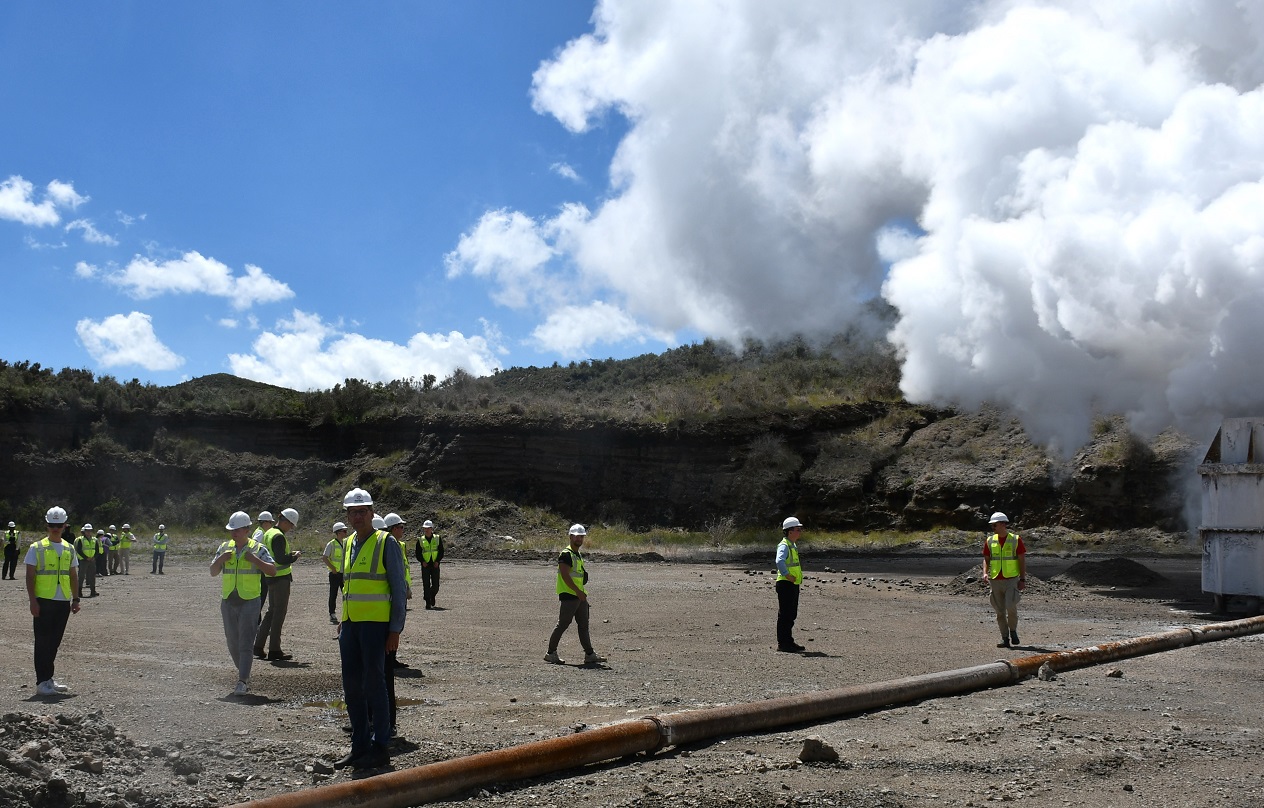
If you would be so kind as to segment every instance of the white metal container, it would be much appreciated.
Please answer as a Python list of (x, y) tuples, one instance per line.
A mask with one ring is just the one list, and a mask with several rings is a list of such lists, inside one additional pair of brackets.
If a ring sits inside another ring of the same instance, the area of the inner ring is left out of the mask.
[[(1228, 597), (1243, 596), (1258, 599), (1264, 596), (1264, 417), (1225, 419), (1198, 470), (1202, 480), (1202, 524), (1199, 529), (1202, 546), (1202, 590), (1213, 595), (1217, 610), (1223, 611)], [(1258, 609), (1258, 600), (1252, 605)]]

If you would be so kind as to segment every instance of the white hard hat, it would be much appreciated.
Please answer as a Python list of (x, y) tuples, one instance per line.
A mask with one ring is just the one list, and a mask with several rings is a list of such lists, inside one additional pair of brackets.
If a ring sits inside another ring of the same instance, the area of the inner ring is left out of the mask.
[(98, 536), (104, 536), (106, 532), (102, 529), (97, 529), (96, 534)]
[(337, 532), (341, 530), (346, 530), (348, 529), (344, 523), (340, 521), (338, 521), (333, 524), (332, 529), (333, 532)]
[(165, 530), (165, 524), (159, 524), (158, 526), (158, 530)]
[(124, 530), (129, 530), (130, 528), (130, 524), (126, 523), (125, 522), (122, 526), (123, 531)]
[(406, 520), (405, 520), (397, 514), (392, 512), (387, 514), (383, 521), (385, 527), (389, 528), (398, 525), (406, 524)]
[(242, 511), (232, 513), (225, 528), (228, 530), (234, 530), (250, 526), (253, 523), (247, 513)]
[(8, 522), (8, 527), (10, 528), (14, 528), (16, 527), (15, 522), (11, 521)]
[(992, 514), (989, 521), (989, 524), (993, 524), (999, 522), (1008, 524), (1009, 520), (1005, 513), (999, 511)]
[(355, 506), (370, 506), (374, 504), (371, 495), (365, 490), (358, 488), (353, 488), (344, 495), (343, 504), (344, 508)]
[(260, 512), (257, 518), (259, 522), (275, 522), (274, 517), (270, 511), (265, 510)]
[(82, 528), (82, 530), (92, 530), (93, 526), (89, 523), (85, 523)]
[(430, 520), (425, 520), (422, 525), (423, 528), (434, 528), (434, 523)]
[(46, 516), (46, 522), (49, 524), (65, 524), (68, 518), (67, 512), (59, 506), (54, 506), (47, 511)]
[(381, 530), (385, 528), (385, 521), (379, 514), (374, 514), (372, 518), (371, 525), (374, 530)]
[(575, 536), (586, 536), (587, 532), (584, 525), (576, 523), (569, 528), (568, 535)]
[(281, 516), (291, 523), (293, 525), (297, 527), (299, 519), (299, 514), (294, 508), (286, 508), (281, 511)]
[(782, 524), (782, 531), (797, 527), (802, 527), (802, 523), (796, 517), (792, 516), (785, 519)]
[(108, 529), (111, 531), (117, 530), (117, 528), (114, 524), (110, 524)]

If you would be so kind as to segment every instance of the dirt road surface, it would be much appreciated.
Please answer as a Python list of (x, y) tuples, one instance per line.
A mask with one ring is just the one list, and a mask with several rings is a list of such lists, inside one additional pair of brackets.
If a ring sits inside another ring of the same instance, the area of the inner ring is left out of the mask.
[[(881, 681), (1220, 621), (1199, 589), (1198, 558), (1145, 559), (1124, 568), (1105, 559), (1031, 558), (1032, 586), (1022, 602), (1021, 650), (1000, 650), (982, 582), (966, 582), (974, 557), (813, 559), (808, 552), (797, 634), (808, 655), (774, 651), (775, 594), (768, 564), (616, 563), (596, 555), (590, 564), (594, 642), (610, 661), (601, 666), (551, 665), (541, 660), (556, 616), (552, 563), (454, 560), (446, 565), (437, 610), (411, 609), (399, 657), (410, 665), (397, 680), (401, 744), (392, 761), (397, 769), (559, 736), (627, 719)], [(1264, 714), (1259, 636), (1177, 650), (957, 697), (937, 699), (751, 736), (722, 738), (466, 794), (447, 804), (522, 806), (977, 806), (1010, 801), (1033, 806), (1257, 806), (1264, 802), (1264, 773), (1259, 754)], [(292, 663), (256, 663), (249, 697), (229, 696), (236, 679), (225, 645), (207, 559), (173, 557), (163, 577), (141, 570), (99, 580), (99, 595), (72, 619), (57, 662), (57, 676), (73, 689), (63, 697), (35, 695), (30, 620), (21, 579), (0, 585), (3, 699), (0, 732), (0, 806), (222, 806), (348, 779), (327, 766), (348, 749), (334, 629), (328, 622), (326, 574), (306, 558), (298, 565), (284, 644)], [(837, 763), (801, 763), (803, 740), (814, 734), (838, 751)], [(1136, 584), (1138, 568), (1164, 576), (1144, 586), (1085, 585), (1096, 570)], [(577, 663), (581, 655), (573, 627), (560, 648), (564, 659)]]

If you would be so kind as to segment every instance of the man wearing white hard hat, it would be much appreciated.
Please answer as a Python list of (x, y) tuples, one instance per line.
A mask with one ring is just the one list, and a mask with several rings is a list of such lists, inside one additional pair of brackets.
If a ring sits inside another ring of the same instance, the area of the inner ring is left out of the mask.
[(281, 647), (281, 633), (288, 611), (292, 581), (292, 564), (302, 555), (300, 550), (290, 550), (286, 535), (296, 530), (299, 514), (294, 508), (284, 508), (275, 526), (266, 532), (261, 543), (267, 548), (275, 563), (276, 569), (266, 577), (267, 611), (263, 616), (255, 636), (253, 652), (257, 658), (264, 658), (264, 645), (266, 640), (268, 646), (266, 658), (271, 661), (287, 661), (292, 659), (292, 655), (284, 652)]
[(96, 564), (99, 557), (104, 551), (100, 538), (92, 533), (92, 524), (84, 524), (81, 530), (82, 535), (74, 541), (75, 550), (80, 561), (79, 572), (79, 585), (76, 592), (82, 598), (85, 585), (89, 590), (89, 597), (97, 597), (96, 578), (97, 573)]
[(15, 580), (18, 550), (18, 544), (20, 540), (20, 534), (14, 521), (9, 521), (7, 529), (4, 535), (4, 552), (3, 569), (0, 579)]
[(443, 539), (434, 532), (434, 522), (426, 519), (422, 525), (423, 535), (418, 538), (415, 549), (415, 555), (421, 566), (424, 602), (427, 610), (435, 608), (437, 595), (440, 584), (440, 567), (445, 551)]
[(230, 538), (219, 546), (210, 565), (210, 573), (212, 577), (222, 575), (220, 609), (227, 645), (237, 671), (238, 681), (232, 695), (243, 696), (249, 693), (249, 684), (253, 661), (252, 646), (259, 617), (263, 575), (275, 573), (275, 563), (264, 545), (249, 538), (251, 521), (247, 513), (239, 511), (231, 515), (225, 528), (230, 532)]
[(70, 615), (80, 611), (78, 591), (78, 553), (61, 537), (67, 522), (67, 511), (55, 505), (46, 512), (47, 537), (31, 544), (25, 558), (27, 591), (34, 632), (34, 662), (38, 696), (52, 696), (68, 692), (69, 688), (55, 679), (55, 661)]
[(559, 555), (555, 588), (559, 601), (559, 619), (550, 638), (545, 661), (555, 664), (565, 664), (558, 654), (558, 647), (561, 639), (573, 620), (576, 625), (581, 645), (585, 653), (584, 664), (595, 664), (605, 662), (605, 658), (595, 652), (589, 635), (590, 609), (587, 587), (589, 576), (581, 550), (587, 535), (586, 528), (581, 524), (573, 524), (568, 531), (569, 544)]
[(131, 527), (129, 523), (124, 523), (121, 528), (119, 538), (120, 558), (121, 568), (124, 575), (130, 575), (130, 555), (132, 543), (135, 541), (135, 535), (131, 532)]
[(328, 601), (329, 619), (332, 624), (337, 625), (339, 621), (336, 610), (338, 602), (338, 598), (343, 582), (342, 566), (345, 554), (345, 545), (349, 530), (342, 521), (338, 521), (333, 524), (332, 529), (334, 536), (325, 546), (322, 559), (329, 571), (329, 590)]
[(800, 589), (802, 581), (802, 571), (797, 547), (797, 543), (802, 531), (802, 522), (792, 515), (782, 522), (783, 538), (778, 546), (775, 558), (777, 574), (774, 588), (778, 598), (778, 613), (776, 625), (778, 651), (792, 653), (806, 651), (805, 647), (797, 643), (793, 637), (793, 628), (797, 618)]
[(1025, 557), (1025, 546), (1018, 534), (1008, 532), (1009, 518), (1003, 512), (995, 512), (988, 521), (993, 532), (984, 543), (984, 577), (990, 584), (990, 602), (995, 612), (1001, 639), (997, 644), (998, 648), (1018, 647), (1020, 641), (1017, 633), (1018, 617), (1018, 603), (1026, 584)]
[(344, 583), (339, 645), (345, 701), (352, 730), (350, 752), (332, 765), (336, 768), (350, 767), (360, 770), (377, 769), (390, 764), (389, 748), (393, 735), (385, 664), (387, 653), (397, 651), (407, 615), (405, 556), (395, 539), (383, 530), (374, 528), (373, 499), (367, 491), (356, 487), (344, 495), (343, 506), (352, 532), (347, 542), (343, 565)]
[(155, 533), (152, 540), (153, 544), (153, 554), (151, 574), (164, 575), (165, 554), (168, 546), (168, 537), (165, 531), (165, 524), (158, 524), (158, 533)]

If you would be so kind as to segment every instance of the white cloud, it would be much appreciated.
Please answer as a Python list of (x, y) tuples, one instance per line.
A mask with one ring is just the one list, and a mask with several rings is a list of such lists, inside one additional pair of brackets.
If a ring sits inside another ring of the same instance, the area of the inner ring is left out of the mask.
[(348, 378), (382, 382), (403, 378), (419, 378), (428, 373), (444, 379), (459, 367), (475, 375), (488, 375), (499, 365), (495, 360), (495, 347), (484, 337), (467, 337), (455, 331), (445, 334), (416, 333), (404, 345), (346, 332), (335, 324), (326, 324), (319, 315), (294, 310), (291, 320), (281, 320), (274, 329), (255, 338), (251, 354), (230, 354), (229, 362), (234, 375), (299, 390), (328, 389)]
[(138, 255), (123, 269), (105, 277), (109, 282), (121, 287), (134, 297), (144, 299), (166, 294), (203, 294), (226, 298), (235, 310), (244, 310), (256, 304), (280, 301), (295, 296), (289, 286), (265, 274), (261, 268), (247, 264), (245, 275), (234, 276), (230, 268), (215, 259), (206, 257), (195, 251), (189, 251), (180, 258), (159, 263)]
[(462, 235), (455, 250), (445, 256), (448, 278), (466, 273), (496, 281), (492, 296), (497, 303), (513, 308), (522, 308), (546, 290), (551, 280), (541, 270), (555, 255), (554, 249), (547, 241), (547, 229), (522, 213), (499, 210), (485, 213), (472, 231)]
[(85, 241), (91, 243), (113, 246), (117, 246), (119, 242), (111, 236), (98, 231), (91, 221), (86, 219), (79, 219), (71, 222), (65, 226), (65, 230), (69, 232), (73, 230), (81, 230)]
[(131, 215), (121, 211), (116, 211), (115, 215), (118, 221), (125, 227), (130, 227), (137, 222), (145, 220), (148, 214)]
[(218, 320), (218, 324), (222, 327), (229, 329), (234, 329), (238, 327), (239, 321), (233, 318), (222, 318)]
[(149, 315), (134, 311), (127, 315), (116, 314), (99, 321), (84, 318), (77, 322), (76, 331), (81, 342), (95, 361), (105, 367), (136, 365), (151, 371), (171, 370), (184, 364), (184, 359), (170, 350), (159, 340), (154, 331), (152, 320)]
[[(588, 319), (578, 314), (569, 330), (553, 311), (611, 300), (616, 330), (692, 331), (724, 339), (831, 334), (863, 321), (866, 300), (881, 294), (898, 309), (904, 391), (912, 400), (972, 406), (987, 398), (1015, 407), (1034, 436), (1067, 449), (1084, 440), (1097, 409), (1126, 411), (1138, 429), (1201, 425), (1218, 414), (1264, 408), (1264, 382), (1242, 372), (1256, 356), (1238, 320), (1264, 266), (1264, 13), (1258, 4), (986, 0), (976, 3), (769, 3), (764, 0), (688, 3), (605, 0), (594, 10), (594, 32), (571, 42), (534, 74), (533, 105), (575, 133), (586, 132), (608, 114), (623, 115), (629, 126), (610, 167), (611, 189), (595, 211), (575, 206), (550, 221), (507, 210), (488, 212), (449, 257), (449, 274), (469, 274), (488, 283), (496, 301), (547, 317), (535, 337), (561, 349), (583, 349)], [(916, 222), (917, 237), (894, 230), (891, 222)]]
[(79, 277), (87, 279), (95, 277), (99, 272), (99, 268), (86, 262), (80, 261), (75, 264), (74, 272)]
[(59, 208), (75, 208), (89, 199), (76, 193), (71, 184), (55, 180), (46, 186), (44, 199), (36, 203), (34, 185), (20, 176), (14, 175), (0, 183), (0, 219), (6, 219), (27, 225), (40, 227), (57, 224), (61, 220)]
[(674, 344), (671, 333), (657, 332), (645, 327), (619, 308), (601, 301), (596, 301), (583, 306), (568, 306), (549, 314), (546, 321), (532, 331), (532, 339), (540, 350), (556, 352), (567, 358), (587, 356), (592, 345), (599, 343), (610, 344), (633, 340), (641, 344), (651, 339), (666, 345)]
[(559, 162), (551, 165), (550, 170), (562, 177), (577, 183), (581, 183), (582, 179), (576, 170), (571, 166), (564, 162)]

